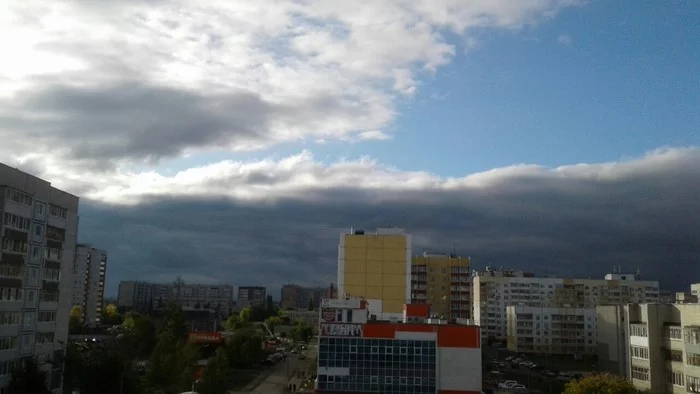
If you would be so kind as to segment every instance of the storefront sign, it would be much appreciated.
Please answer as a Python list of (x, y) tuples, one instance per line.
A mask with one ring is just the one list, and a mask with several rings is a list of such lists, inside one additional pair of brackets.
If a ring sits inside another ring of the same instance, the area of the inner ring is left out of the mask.
[(197, 343), (222, 343), (222, 337), (219, 332), (195, 332), (189, 334), (189, 338)]
[(337, 321), (337, 318), (338, 310), (334, 309), (322, 309), (321, 316), (322, 322), (332, 323)]
[(346, 337), (362, 337), (363, 333), (363, 326), (360, 324), (329, 324), (321, 323), (321, 336)]
[(322, 299), (321, 306), (323, 308), (327, 308), (350, 309), (361, 309), (361, 300), (357, 299), (351, 299), (347, 300), (343, 299)]

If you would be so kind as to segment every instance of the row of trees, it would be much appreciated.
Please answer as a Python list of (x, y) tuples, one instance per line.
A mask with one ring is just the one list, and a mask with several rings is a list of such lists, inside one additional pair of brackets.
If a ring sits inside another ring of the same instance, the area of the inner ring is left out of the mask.
[(596, 374), (568, 383), (565, 388), (564, 394), (647, 394), (652, 392), (637, 389), (633, 385), (631, 381), (619, 376), (608, 374)]
[[(69, 325), (69, 334), (80, 334), (86, 331), (85, 323), (83, 320), (83, 309), (79, 306), (74, 306), (71, 310)], [(109, 326), (121, 324), (123, 320), (121, 315), (118, 312), (116, 305), (112, 304), (108, 304), (104, 309), (100, 317), (100, 324)]]

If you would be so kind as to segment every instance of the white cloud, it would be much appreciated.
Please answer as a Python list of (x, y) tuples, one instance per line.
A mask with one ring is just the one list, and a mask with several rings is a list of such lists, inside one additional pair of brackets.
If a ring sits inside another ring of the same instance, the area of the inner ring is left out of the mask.
[(559, 43), (566, 46), (570, 46), (571, 45), (573, 40), (572, 39), (570, 35), (566, 34), (563, 34), (558, 36), (557, 41)]
[[(0, 160), (18, 160), (14, 153), (47, 155), (47, 146), (56, 153), (46, 161), (70, 167), (67, 150), (73, 140), (64, 138), (65, 134), (88, 133), (96, 144), (101, 139), (127, 147), (156, 132), (163, 146), (177, 139), (167, 137), (172, 123), (157, 121), (171, 119), (173, 106), (164, 105), (148, 119), (148, 127), (143, 127), (141, 117), (115, 127), (114, 120), (102, 116), (116, 105), (127, 114), (133, 113), (128, 101), (88, 110), (76, 106), (70, 110), (80, 117), (66, 117), (64, 108), (37, 108), (31, 104), (46, 103), (45, 94), (84, 89), (95, 98), (113, 95), (107, 87), (138, 83), (147, 99), (149, 87), (179, 91), (219, 117), (216, 127), (199, 140), (193, 131), (185, 145), (141, 157), (151, 159), (188, 154), (193, 151), (259, 149), (283, 141), (387, 138), (386, 126), (395, 118), (395, 93), (412, 96), (420, 86), (421, 74), (434, 72), (449, 62), (457, 50), (442, 34), (447, 30), (464, 35), (472, 28), (516, 29), (550, 17), (562, 7), (576, 4), (571, 0), (531, 0), (514, 2), (509, 0), (390, 0), (363, 2), (323, 0), (301, 2), (265, 0), (192, 1), (50, 2), (17, 0), (0, 3), (0, 53), (6, 54), (0, 68), (0, 120), (0, 139), (14, 141), (0, 147)], [(237, 113), (234, 121), (227, 117), (226, 102), (213, 99), (225, 95), (255, 97), (259, 110), (276, 114), (267, 121), (258, 122), (260, 115), (249, 110), (254, 122)], [(52, 119), (52, 125), (35, 125), (31, 133), (42, 137), (28, 143), (10, 137), (26, 130), (34, 119)], [(101, 166), (123, 167), (126, 162), (121, 150), (105, 158)], [(234, 138), (239, 122), (255, 127), (242, 138)], [(202, 120), (194, 119), (188, 125), (195, 131)], [(328, 104), (333, 110), (328, 112), (322, 104)], [(21, 109), (13, 104), (22, 99)]]

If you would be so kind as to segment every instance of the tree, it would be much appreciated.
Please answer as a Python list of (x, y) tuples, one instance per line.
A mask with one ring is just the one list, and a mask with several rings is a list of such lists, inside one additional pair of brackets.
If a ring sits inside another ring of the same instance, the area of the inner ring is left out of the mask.
[(114, 325), (121, 324), (122, 320), (117, 308), (115, 304), (108, 304), (104, 309), (102, 315), (102, 323), (108, 325)]
[(224, 323), (224, 329), (228, 331), (232, 331), (239, 327), (241, 323), (240, 316), (236, 314), (231, 314)]
[(128, 312), (125, 316), (122, 326), (123, 335), (122, 333), (121, 343), (125, 344), (121, 347), (127, 352), (126, 359), (146, 359), (151, 355), (156, 343), (156, 330), (153, 321), (147, 316), (142, 315), (135, 312)]
[(265, 321), (265, 324), (269, 327), (270, 331), (274, 334), (274, 332), (275, 326), (279, 325), (283, 322), (281, 318), (277, 316), (270, 316), (272, 317), (268, 317)]
[(291, 330), (290, 334), (295, 341), (300, 341), (306, 343), (310, 340), (313, 335), (313, 328), (300, 321), (299, 321), (295, 327)]
[(179, 365), (178, 369), (180, 371), (180, 380), (179, 391), (190, 391), (193, 382), (196, 378), (197, 363), (199, 359), (200, 350), (198, 345), (193, 340), (189, 340), (179, 351), (178, 360)]
[(567, 394), (631, 394), (646, 393), (649, 391), (642, 391), (635, 388), (631, 381), (619, 376), (608, 374), (597, 374), (583, 378), (579, 380), (570, 382), (566, 385), (564, 393)]
[(241, 310), (239, 314), (239, 320), (242, 322), (247, 323), (251, 321), (252, 314), (252, 310), (250, 307), (246, 307)]
[(175, 391), (171, 389), (175, 387), (179, 384), (178, 358), (178, 341), (172, 331), (168, 330), (162, 330), (159, 334), (158, 341), (150, 358), (150, 366), (146, 378), (150, 388), (154, 391), (166, 388), (168, 392)]
[(180, 305), (170, 301), (165, 307), (163, 315), (164, 319), (161, 331), (165, 331), (166, 330), (171, 332), (177, 340), (181, 340), (185, 338), (187, 334), (186, 320), (184, 314)]
[(247, 327), (236, 331), (226, 340), (225, 347), (229, 356), (229, 360), (233, 367), (244, 369), (253, 367), (262, 357), (262, 344), (263, 338), (254, 327)]
[(226, 352), (223, 348), (218, 348), (213, 358), (208, 363), (204, 371), (202, 378), (197, 387), (197, 391), (204, 394), (226, 394), (228, 391), (228, 379), (229, 361)]
[(30, 359), (30, 360), (24, 362), (23, 366), (12, 371), (11, 379), (8, 392), (16, 394), (50, 394), (50, 391), (45, 387), (46, 377), (45, 372), (40, 371), (38, 366), (35, 361)]

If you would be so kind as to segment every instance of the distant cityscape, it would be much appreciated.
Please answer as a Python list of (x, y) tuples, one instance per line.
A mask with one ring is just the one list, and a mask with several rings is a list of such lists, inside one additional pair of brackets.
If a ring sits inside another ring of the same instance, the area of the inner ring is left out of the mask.
[[(665, 293), (658, 282), (618, 269), (598, 279), (543, 277), (530, 272), (491, 267), (473, 270), (471, 258), (450, 253), (413, 253), (411, 235), (401, 228), (382, 228), (370, 231), (353, 229), (339, 236), (337, 280), (325, 287), (307, 287), (292, 283), (282, 286), (277, 303), (265, 286), (242, 286), (187, 283), (178, 277), (173, 283), (121, 281), (114, 305), (104, 301), (109, 252), (78, 238), (78, 197), (52, 187), (49, 182), (0, 164), (0, 211), (3, 217), (0, 262), (0, 325), (0, 394), (7, 394), (13, 368), (21, 360), (34, 359), (47, 374), (46, 386), (53, 394), (62, 392), (63, 355), (69, 342), (93, 337), (69, 335), (69, 320), (76, 318), (87, 331), (99, 333), (111, 325), (102, 321), (109, 306), (121, 313), (160, 314), (173, 304), (182, 310), (188, 333), (203, 338), (221, 338), (244, 310), (276, 311), (292, 325), (296, 322), (311, 326), (319, 339), (314, 384), (316, 392), (394, 392), (398, 393), (479, 392), (485, 388), (530, 390), (524, 383), (500, 378), (513, 365), (519, 363), (545, 379), (551, 374), (566, 382), (574, 376), (536, 368), (535, 358), (594, 360), (595, 371), (605, 371), (626, 378), (637, 387), (656, 393), (676, 392), (673, 386), (700, 393), (700, 283), (691, 285), (687, 292)], [(348, 352), (374, 361), (381, 353), (381, 368), (356, 365), (342, 355)]]

